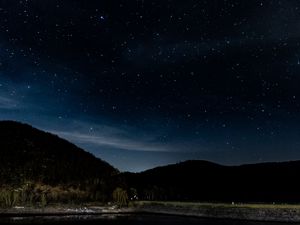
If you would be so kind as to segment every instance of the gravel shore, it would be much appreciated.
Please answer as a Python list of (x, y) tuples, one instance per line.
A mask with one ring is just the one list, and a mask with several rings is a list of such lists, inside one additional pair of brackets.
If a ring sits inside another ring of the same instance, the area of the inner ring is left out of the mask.
[(217, 218), (260, 221), (293, 222), (300, 222), (300, 206), (282, 205), (277, 206), (271, 205), (241, 205), (219, 204), (184, 203), (162, 202), (135, 202), (131, 207), (121, 208), (114, 206), (89, 206), (85, 207), (69, 206), (56, 206), (43, 208), (23, 207), (16, 207), (8, 209), (0, 209), (0, 216), (30, 216), (37, 215), (41, 216), (44, 215), (50, 216), (69, 215), (89, 215), (112, 214), (133, 214), (137, 213), (158, 214), (165, 214), (172, 215), (189, 216), (207, 218)]

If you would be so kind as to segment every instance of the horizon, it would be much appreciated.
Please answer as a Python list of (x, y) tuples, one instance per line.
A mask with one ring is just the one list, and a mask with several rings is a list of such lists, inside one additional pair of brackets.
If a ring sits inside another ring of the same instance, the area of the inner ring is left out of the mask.
[[(248, 163), (234, 164), (223, 164), (218, 162), (201, 159), (186, 159), (186, 160), (175, 162), (165, 164), (157, 165), (154, 167), (148, 168), (144, 170), (134, 171), (120, 170), (119, 168), (112, 164), (104, 160), (105, 162), (109, 163), (109, 164), (122, 173), (130, 172), (131, 173), (139, 173), (158, 168), (169, 166), (186, 163), (189, 162), (197, 162), (210, 163), (221, 166), (230, 167), (235, 167), (251, 165), (270, 164), (287, 163), (296, 162), (300, 161), (300, 159), (287, 160), (283, 161), (269, 161)], [(48, 133), (52, 135), (56, 135), (59, 138), (67, 141), (72, 144), (73, 144), (86, 152), (90, 153), (95, 157), (99, 159), (103, 160), (103, 159), (97, 156), (83, 148), (64, 138), (55, 133), (53, 133), (50, 131), (40, 129), (31, 125), (32, 124), (21, 122), (23, 121), (5, 120), (0, 120), (0, 124), (2, 122), (11, 122), (24, 125), (27, 125), (31, 127), (40, 131)]]
[(298, 87), (300, 82), (300, 22), (300, 2), (295, 0), (263, 2), (259, 1), (243, 2), (234, 0), (224, 1), (202, 1), (188, 0), (183, 3), (179, 1), (129, 1), (117, 0), (112, 2), (73, 0), (15, 1), (0, 1), (0, 120), (22, 121), (40, 129), (55, 133), (123, 171), (143, 171), (161, 165), (165, 165), (187, 160), (205, 160), (226, 165), (235, 165), (252, 163), (293, 161), (300, 158), (300, 91)]

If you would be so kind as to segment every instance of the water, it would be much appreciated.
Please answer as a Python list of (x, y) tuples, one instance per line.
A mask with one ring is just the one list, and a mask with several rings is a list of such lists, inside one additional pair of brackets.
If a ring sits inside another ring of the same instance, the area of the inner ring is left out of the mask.
[(210, 219), (203, 219), (191, 217), (170, 216), (160, 215), (103, 215), (99, 216), (61, 216), (57, 217), (53, 216), (49, 217), (45, 216), (25, 217), (0, 217), (0, 225), (7, 224), (21, 224), (19, 225), (33, 224), (37, 225), (42, 224), (60, 225), (64, 224), (71, 225), (79, 224), (88, 225), (287, 225), (291, 223), (256, 222), (232, 220)]

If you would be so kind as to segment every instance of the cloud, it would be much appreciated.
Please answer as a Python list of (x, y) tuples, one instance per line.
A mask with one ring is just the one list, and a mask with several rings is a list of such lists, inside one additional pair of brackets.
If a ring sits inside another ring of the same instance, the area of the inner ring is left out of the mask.
[(110, 137), (97, 134), (80, 133), (75, 131), (76, 132), (60, 131), (50, 131), (62, 137), (72, 141), (76, 143), (88, 145), (92, 144), (92, 145), (109, 147), (114, 148), (135, 151), (142, 151), (165, 152), (170, 152), (170, 151), (167, 146), (162, 145), (158, 143), (151, 143), (151, 141), (139, 141), (132, 139), (126, 138), (122, 138), (115, 136), (110, 136)]
[(173, 130), (167, 130), (163, 132), (158, 132), (145, 128), (141, 130), (135, 127), (126, 126), (122, 126), (115, 124), (109, 124), (104, 121), (73, 120), (66, 120), (64, 127), (58, 126), (53, 126), (49, 129), (49, 125), (45, 127), (48, 132), (53, 133), (74, 143), (82, 147), (87, 150), (94, 152), (98, 149), (115, 149), (139, 152), (156, 152), (174, 153), (187, 152), (191, 153), (196, 152), (205, 152), (209, 151), (204, 139), (197, 137), (198, 138), (192, 137), (183, 139), (183, 137), (178, 137), (174, 138)]
[(127, 126), (123, 127), (112, 125), (108, 125), (103, 122), (91, 122), (79, 120), (75, 120), (69, 121), (63, 130), (61, 127), (55, 127), (51, 130), (48, 129), (49, 132), (54, 133), (81, 146), (86, 147), (86, 146), (101, 147), (126, 150), (135, 151), (160, 152), (171, 152), (175, 151), (171, 143), (165, 143), (159, 140), (159, 134), (154, 133), (145, 131), (140, 131), (135, 128)]
[(134, 65), (142, 66), (155, 65), (165, 65), (189, 61), (192, 59), (197, 59), (202, 58), (204, 59), (218, 55), (224, 55), (225, 52), (232, 51), (235, 55), (246, 48), (254, 47), (260, 44), (278, 42), (278, 40), (273, 38), (263, 38), (259, 36), (247, 37), (239, 36), (225, 37), (221, 39), (217, 39), (197, 40), (193, 39), (177, 40), (172, 37), (165, 37), (161, 40), (154, 40), (147, 42), (134, 43), (123, 52), (123, 60), (128, 61)]
[(0, 109), (16, 109), (18, 106), (18, 102), (16, 100), (6, 97), (0, 96)]

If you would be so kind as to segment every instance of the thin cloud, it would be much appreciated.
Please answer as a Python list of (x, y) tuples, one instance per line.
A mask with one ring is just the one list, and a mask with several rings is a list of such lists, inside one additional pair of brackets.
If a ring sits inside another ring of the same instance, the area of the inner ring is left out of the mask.
[(51, 131), (51, 132), (56, 134), (71, 141), (82, 144), (91, 144), (99, 146), (104, 146), (108, 147), (121, 149), (135, 151), (142, 151), (165, 152), (170, 152), (170, 148), (169, 150), (167, 146), (162, 146), (162, 145), (158, 143), (144, 142), (140, 142), (135, 140), (131, 140), (126, 138), (112, 137), (114, 136), (110, 137), (105, 136), (88, 134), (76, 132), (60, 131)]
[(18, 105), (18, 102), (16, 100), (9, 98), (1, 96), (0, 97), (0, 109), (16, 109)]

